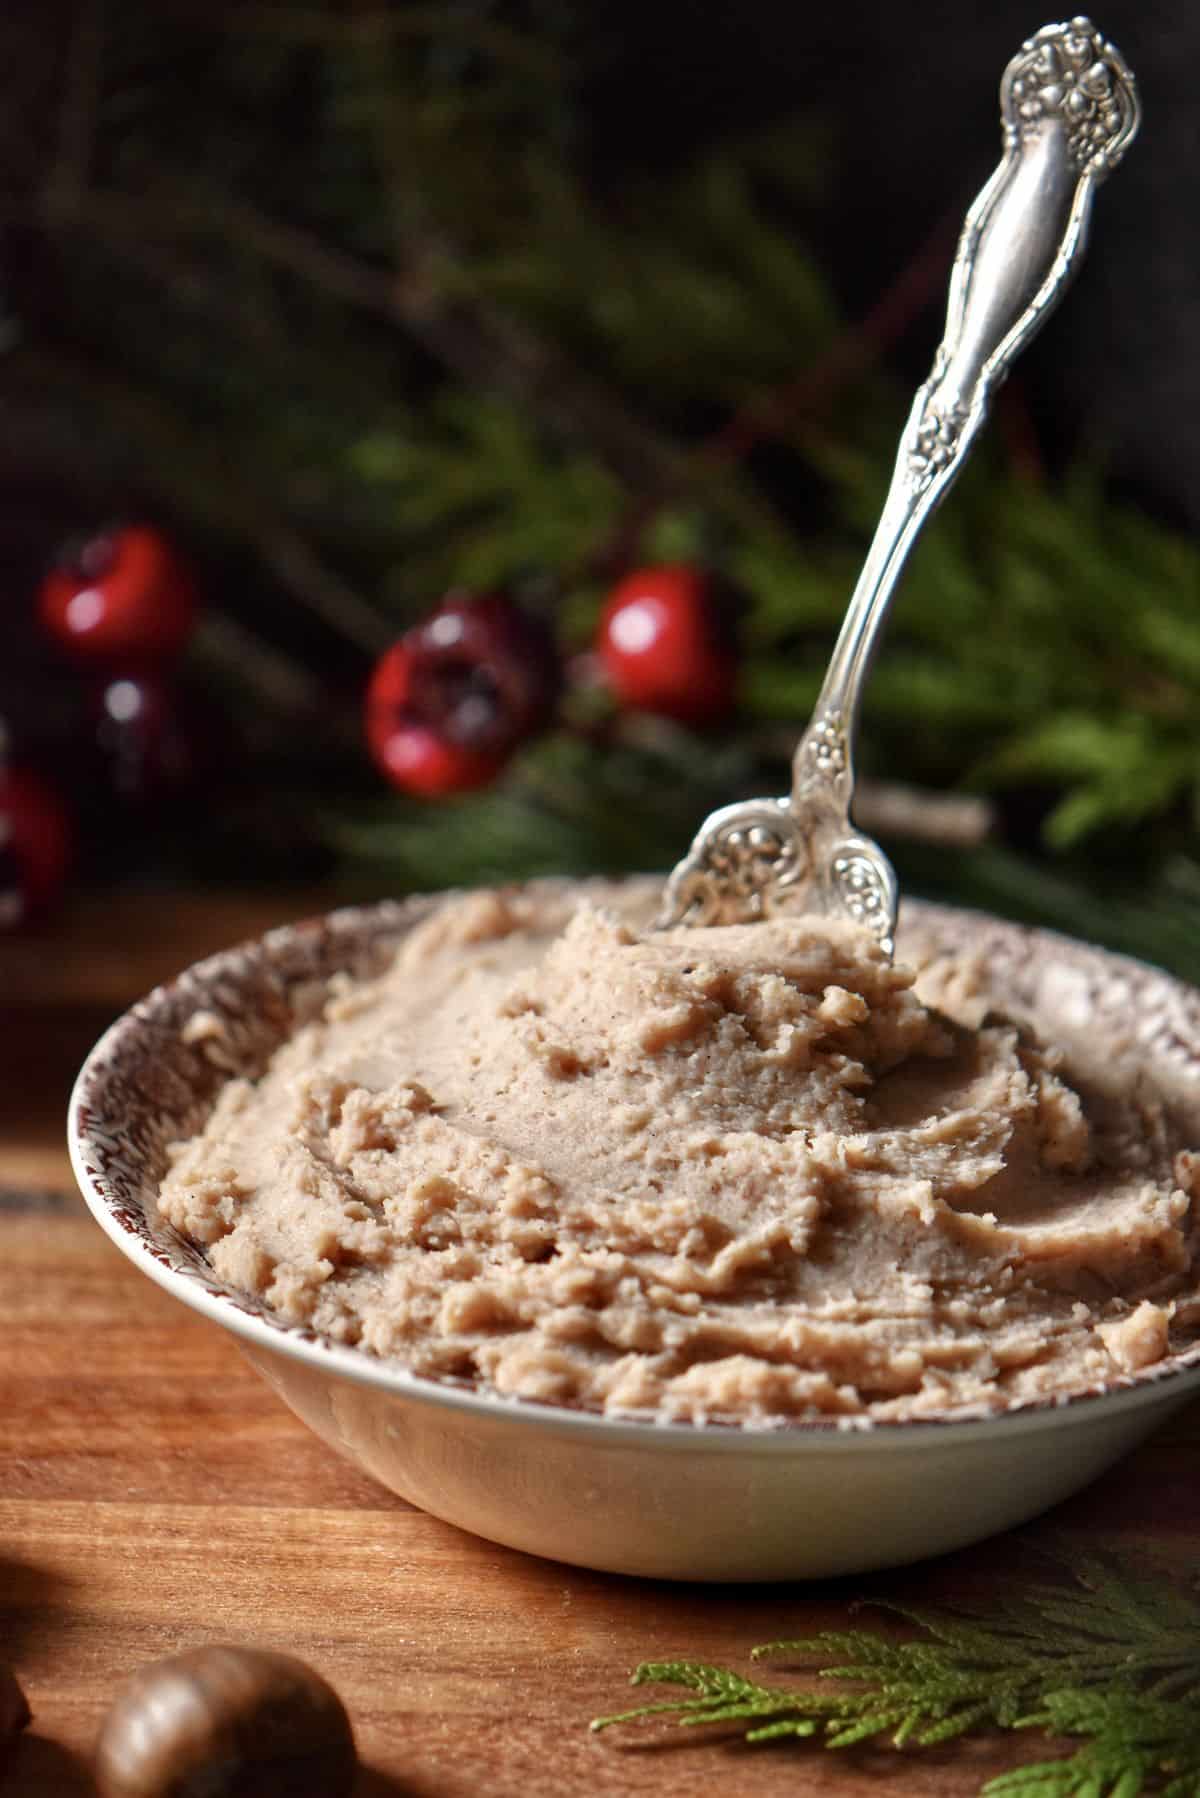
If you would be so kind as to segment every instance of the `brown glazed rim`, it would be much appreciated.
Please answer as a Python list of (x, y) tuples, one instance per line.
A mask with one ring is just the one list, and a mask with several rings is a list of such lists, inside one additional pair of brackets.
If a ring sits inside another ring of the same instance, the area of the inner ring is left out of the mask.
[[(913, 1420), (805, 1418), (763, 1427), (733, 1420), (667, 1423), (505, 1397), (469, 1380), (423, 1376), (280, 1320), (256, 1300), (217, 1281), (201, 1252), (157, 1217), (154, 1203), (169, 1142), (195, 1132), (230, 1073), (261, 1073), (275, 1047), (320, 1004), (325, 982), (336, 972), (363, 979), (382, 972), (402, 935), (453, 894), (435, 894), (335, 911), (285, 926), (201, 961), (136, 1004), (110, 1027), (84, 1063), (69, 1104), (68, 1137), (75, 1174), (91, 1211), (111, 1239), (146, 1273), (184, 1302), (260, 1347), (297, 1357), (316, 1369), (421, 1401), (522, 1421), (709, 1445), (746, 1443), (764, 1450), (819, 1436), (828, 1448), (881, 1434), (915, 1441), (926, 1429), (983, 1431), (1090, 1411), (1101, 1401), (1125, 1405), (1168, 1395), (1168, 1388), (1199, 1383), (1200, 1344), (1147, 1368), (1062, 1395), (1019, 1403), (999, 1413), (950, 1413)], [(899, 939), (915, 929), (949, 952), (976, 954), (1016, 1020), (1052, 1017), (1065, 1030), (1097, 1025), (1114, 1032), (1169, 1099), (1195, 1107), (1200, 1099), (1200, 992), (1152, 967), (1061, 935), (977, 914), (907, 899)], [(219, 1059), (203, 1042), (185, 1042), (182, 1028), (199, 1009), (215, 1014), (222, 1024)], [(603, 896), (615, 883), (540, 880), (515, 890), (554, 899), (569, 886)], [(658, 882), (640, 877), (619, 885), (652, 891)]]

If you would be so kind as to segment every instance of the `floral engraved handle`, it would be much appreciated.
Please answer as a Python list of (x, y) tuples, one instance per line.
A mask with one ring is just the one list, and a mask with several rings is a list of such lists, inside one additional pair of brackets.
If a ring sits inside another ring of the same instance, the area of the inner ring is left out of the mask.
[(1026, 42), (1006, 70), (1000, 94), (1006, 130), (1018, 141), (1035, 136), (1049, 121), (1060, 121), (1066, 130), (1069, 151), (1078, 174), (1100, 178), (1116, 166), (1138, 128), (1140, 115), (1134, 79), (1118, 51), (1099, 35), (1089, 19), (1080, 15), (1065, 25), (1047, 26)]
[(1000, 88), (1004, 157), (966, 215), (951, 275), (945, 332), (929, 378), (914, 397), (881, 518), (845, 617), (812, 719), (794, 754), (791, 796), (724, 808), (708, 820), (668, 882), (661, 923), (746, 921), (783, 910), (849, 917), (868, 926), (890, 953), (898, 900), (896, 878), (881, 848), (852, 829), (853, 749), (861, 694), (888, 605), (917, 536), (959, 472), (1009, 367), (1061, 298), (1083, 255), (1095, 186), (1116, 166), (1137, 131), (1140, 111), (1134, 79), (1119, 54), (1084, 17), (1045, 27), (1024, 44), (1005, 72)]

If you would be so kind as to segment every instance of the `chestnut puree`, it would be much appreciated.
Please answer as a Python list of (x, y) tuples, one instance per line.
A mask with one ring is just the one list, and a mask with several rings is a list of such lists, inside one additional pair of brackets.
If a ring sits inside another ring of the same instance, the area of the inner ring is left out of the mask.
[[(201, 1133), (175, 1147), (158, 1203), (163, 1216), (205, 1251), (217, 1275), (289, 1321), (428, 1375), (461, 1377), (521, 1399), (681, 1420), (908, 1419), (977, 1413), (1090, 1387), (1156, 1362), (1200, 1336), (1196, 1206), (1200, 1167), (1184, 1126), (1137, 1072), (1114, 1073), (1103, 1039), (1069, 1056), (1009, 1023), (977, 964), (912, 935), (894, 967), (856, 927), (811, 918), (649, 932), (647, 893), (608, 888), (576, 893), (483, 893), (450, 899), (404, 938), (387, 973), (361, 984), (336, 976), (315, 1021), (301, 1025), (257, 1082), (230, 1079)], [(186, 1033), (220, 1053), (218, 1020), (200, 1011)]]

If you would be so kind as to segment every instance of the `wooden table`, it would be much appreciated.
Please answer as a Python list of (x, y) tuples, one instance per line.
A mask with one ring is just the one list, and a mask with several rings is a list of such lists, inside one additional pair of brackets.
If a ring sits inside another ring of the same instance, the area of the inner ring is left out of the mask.
[[(365, 1765), (360, 1794), (410, 1793), (436, 1798), (558, 1798), (564, 1794), (694, 1794), (875, 1793), (883, 1777), (923, 1793), (968, 1794), (1001, 1768), (1046, 1754), (1045, 1742), (1026, 1735), (982, 1739), (900, 1761), (884, 1751), (836, 1756), (799, 1745), (756, 1750), (686, 1731), (589, 1735), (588, 1719), (627, 1703), (626, 1675), (640, 1658), (682, 1656), (719, 1660), (748, 1671), (751, 1644), (846, 1624), (848, 1603), (865, 1593), (931, 1601), (985, 1596), (1011, 1578), (1020, 1547), (1012, 1538), (892, 1576), (775, 1589), (682, 1587), (579, 1572), (489, 1545), (422, 1514), (337, 1459), (279, 1405), (227, 1338), (154, 1289), (111, 1248), (74, 1197), (60, 1133), (70, 1079), (98, 1030), (132, 998), (197, 955), (319, 906), (319, 896), (252, 898), (149, 897), (82, 904), (37, 935), (0, 940), (0, 1652), (19, 1669), (36, 1721), (0, 1769), (3, 1798), (68, 1798), (91, 1790), (86, 1761), (102, 1713), (125, 1675), (150, 1658), (211, 1640), (237, 1640), (293, 1650), (313, 1662), (339, 1689), (353, 1717)], [(1034, 1527), (1197, 1548), (1200, 1408), (1194, 1408), (1097, 1486)]]

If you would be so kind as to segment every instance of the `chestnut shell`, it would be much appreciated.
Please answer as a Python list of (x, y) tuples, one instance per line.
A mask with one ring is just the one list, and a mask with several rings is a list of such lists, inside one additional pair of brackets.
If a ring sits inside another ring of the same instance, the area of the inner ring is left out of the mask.
[(348, 1798), (358, 1762), (350, 1722), (342, 1702), (325, 1680), (298, 1658), (277, 1652), (220, 1644), (189, 1650), (142, 1668), (119, 1693), (102, 1727), (95, 1754), (95, 1772), (103, 1798)]

